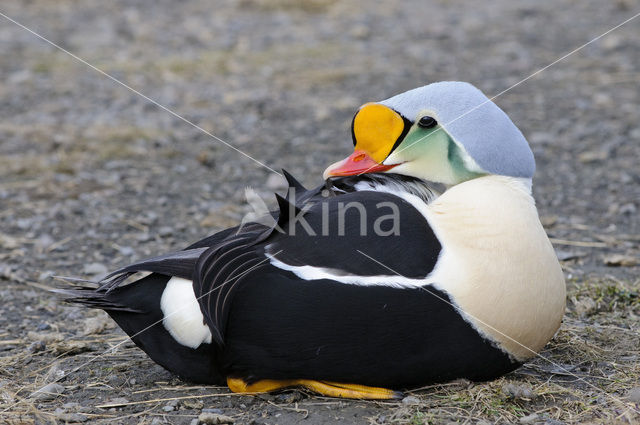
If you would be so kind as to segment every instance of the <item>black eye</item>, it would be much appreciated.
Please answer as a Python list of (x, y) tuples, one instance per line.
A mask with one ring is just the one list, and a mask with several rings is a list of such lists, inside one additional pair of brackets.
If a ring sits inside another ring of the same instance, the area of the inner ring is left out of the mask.
[(433, 117), (429, 116), (422, 116), (418, 122), (418, 126), (422, 128), (432, 128), (436, 126), (437, 122)]

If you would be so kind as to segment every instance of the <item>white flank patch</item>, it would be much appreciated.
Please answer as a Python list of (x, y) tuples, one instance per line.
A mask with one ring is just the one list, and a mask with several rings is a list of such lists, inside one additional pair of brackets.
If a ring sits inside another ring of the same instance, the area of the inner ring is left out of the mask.
[(172, 277), (168, 282), (161, 298), (161, 309), (164, 315), (163, 321), (163, 325), (175, 340), (182, 345), (195, 349), (202, 343), (211, 343), (212, 337), (209, 327), (205, 325), (203, 316), (193, 290), (192, 281), (185, 279), (176, 277)]

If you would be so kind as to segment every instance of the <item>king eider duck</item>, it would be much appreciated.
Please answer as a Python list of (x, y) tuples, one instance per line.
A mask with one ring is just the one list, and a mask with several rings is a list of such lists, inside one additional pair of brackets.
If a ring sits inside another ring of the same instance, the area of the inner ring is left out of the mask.
[[(82, 286), (64, 291), (70, 301), (105, 310), (152, 360), (183, 378), (198, 383), (225, 384), (234, 392), (266, 392), (299, 385), (328, 396), (370, 399), (392, 399), (402, 394), (398, 391), (463, 378), (475, 381), (491, 380), (513, 370), (532, 357), (551, 339), (561, 323), (565, 304), (565, 283), (556, 255), (540, 223), (530, 190), (536, 162), (526, 140), (506, 114), (475, 87), (463, 82), (439, 82), (360, 107), (352, 120), (353, 154), (329, 166), (324, 173), (325, 183), (309, 190), (284, 171), (290, 187), (286, 197), (277, 196), (279, 210), (272, 213), (273, 225), (255, 222), (221, 231), (179, 251), (136, 262), (107, 275), (98, 288)], [(447, 189), (437, 194), (433, 182)]]

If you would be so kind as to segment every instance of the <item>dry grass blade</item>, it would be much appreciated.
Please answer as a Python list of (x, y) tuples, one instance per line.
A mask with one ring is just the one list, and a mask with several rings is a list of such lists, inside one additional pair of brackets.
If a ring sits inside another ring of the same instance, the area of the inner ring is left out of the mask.
[(117, 403), (110, 403), (94, 406), (100, 408), (108, 408), (146, 404), (158, 403), (168, 401), (191, 399), (211, 398), (224, 397), (228, 397), (248, 395), (252, 395), (254, 393), (245, 393), (241, 394), (231, 393), (223, 393), (221, 394), (193, 395), (187, 396), (171, 397), (137, 401)]
[(554, 238), (548, 238), (552, 243), (558, 245), (574, 246), (581, 247), (586, 247), (605, 248), (609, 246), (608, 244), (602, 242), (580, 241), (576, 241)]

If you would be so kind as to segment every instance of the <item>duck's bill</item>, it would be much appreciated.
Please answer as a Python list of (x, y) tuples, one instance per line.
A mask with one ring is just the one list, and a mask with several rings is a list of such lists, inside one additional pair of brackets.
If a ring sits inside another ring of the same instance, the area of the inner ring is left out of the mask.
[(385, 165), (377, 162), (370, 157), (366, 152), (357, 150), (347, 158), (331, 165), (324, 171), (323, 175), (324, 179), (332, 177), (357, 175), (361, 174), (387, 171), (400, 164)]

